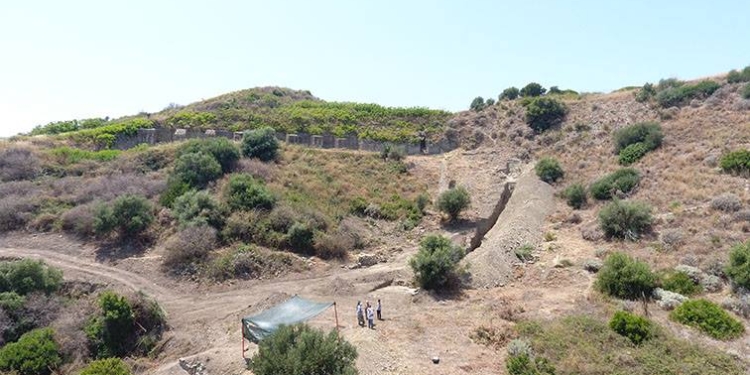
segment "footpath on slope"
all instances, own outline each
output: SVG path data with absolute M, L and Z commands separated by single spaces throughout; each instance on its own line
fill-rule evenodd
M 514 250 L 526 244 L 537 245 L 541 239 L 541 232 L 546 218 L 554 208 L 553 190 L 550 185 L 540 180 L 534 173 L 533 168 L 527 168 L 520 176 L 517 181 L 513 193 L 495 225 L 487 233 L 482 241 L 480 246 L 466 256 L 463 262 L 468 265 L 471 278 L 469 285 L 474 288 L 492 288 L 508 282 L 513 278 L 513 264 L 518 262 Z

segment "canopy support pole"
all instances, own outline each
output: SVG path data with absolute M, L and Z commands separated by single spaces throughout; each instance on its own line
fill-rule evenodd
M 337 334 L 337 336 L 341 337 L 340 336 L 339 324 L 338 320 L 337 309 L 337 305 L 335 301 L 334 301 L 333 305 L 334 309 L 335 319 Z
M 241 331 L 240 329 L 242 340 L 242 356 L 244 360 L 245 358 L 245 345 L 244 328 L 244 324 L 241 319 Z

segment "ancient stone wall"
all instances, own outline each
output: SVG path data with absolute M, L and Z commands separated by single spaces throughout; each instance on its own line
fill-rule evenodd
M 417 155 L 422 154 L 435 155 L 451 151 L 457 148 L 457 143 L 444 139 L 435 143 L 427 142 L 423 145 L 419 143 L 397 143 L 378 141 L 367 139 L 360 139 L 355 135 L 348 135 L 344 137 L 337 137 L 332 134 L 315 135 L 304 133 L 289 134 L 276 132 L 275 137 L 280 141 L 305 146 L 326 149 L 339 149 L 356 150 L 372 152 L 381 152 L 388 145 L 394 148 L 402 150 L 406 155 Z M 112 148 L 123 150 L 143 144 L 154 144 L 200 138 L 222 137 L 236 141 L 241 141 L 244 132 L 233 132 L 222 129 L 207 129 L 209 130 L 156 128 L 157 129 L 138 129 L 135 134 L 118 136 Z

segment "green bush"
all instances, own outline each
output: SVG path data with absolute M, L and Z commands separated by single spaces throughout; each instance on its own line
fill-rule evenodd
M 733 70 L 728 73 L 727 77 L 728 83 L 733 83 L 750 82 L 750 66 L 746 66 L 742 71 Z
M 655 122 L 643 122 L 624 127 L 615 132 L 614 137 L 615 149 L 615 153 L 619 153 L 624 149 L 632 144 L 641 143 L 649 151 L 653 150 L 661 146 L 663 139 L 663 132 L 660 124 Z
M 658 92 L 656 96 L 657 101 L 661 107 L 666 108 L 677 106 L 682 106 L 688 104 L 693 99 L 704 99 L 712 94 L 722 86 L 714 81 L 705 80 L 695 84 L 684 84 L 679 86 L 666 88 Z
M 480 111 L 486 107 L 484 99 L 480 96 L 479 96 L 474 99 L 473 100 L 470 105 L 470 110 L 475 111 Z
M 177 156 L 181 156 L 185 154 L 194 153 L 203 153 L 213 156 L 220 165 L 223 173 L 228 173 L 235 167 L 240 157 L 239 149 L 233 143 L 227 139 L 222 137 L 217 138 L 201 139 L 191 140 L 185 143 L 178 151 Z
M 749 290 L 750 290 L 750 240 L 746 241 L 746 242 L 735 245 L 730 251 L 730 256 L 729 263 L 726 268 L 725 273 L 736 286 Z
M 580 209 L 586 205 L 587 201 L 587 194 L 586 190 L 582 184 L 577 183 L 569 186 L 563 191 L 563 195 L 566 199 L 567 204 L 571 207 L 575 209 Z
M 526 122 L 535 132 L 540 133 L 552 127 L 562 123 L 568 110 L 564 103 L 555 99 L 547 97 L 541 97 L 537 98 L 533 98 L 526 106 Z
M 648 101 L 656 95 L 656 91 L 652 83 L 645 83 L 639 91 L 636 92 L 635 97 L 636 101 L 641 103 Z
M 520 94 L 520 92 L 518 88 L 514 87 L 510 87 L 503 90 L 503 91 L 499 96 L 498 100 L 500 101 L 505 100 L 514 100 L 518 98 Z
M 464 187 L 459 186 L 448 190 L 442 193 L 439 197 L 437 202 L 437 206 L 439 210 L 449 215 L 450 221 L 455 221 L 459 216 L 461 212 L 470 206 L 471 200 L 469 193 Z
M 630 299 L 649 298 L 656 285 L 657 278 L 646 263 L 634 259 L 623 253 L 615 252 L 608 256 L 605 261 L 603 266 L 598 273 L 595 286 L 600 292 L 617 298 Z
M 535 165 L 535 170 L 538 177 L 543 181 L 549 183 L 553 183 L 560 179 L 564 177 L 564 172 L 562 168 L 557 160 L 551 157 L 544 157 Z
M 430 235 L 423 238 L 421 242 L 419 251 L 415 256 L 410 259 L 409 263 L 415 274 L 416 281 L 422 288 L 434 290 L 448 285 L 452 282 L 457 280 L 459 275 L 458 264 L 464 255 L 464 251 L 460 248 L 452 244 L 450 240 L 444 236 L 434 235 Z
M 159 200 L 160 204 L 166 207 L 172 207 L 176 199 L 181 196 L 187 192 L 191 189 L 190 185 L 185 182 L 174 176 L 171 176 L 168 181 L 166 190 L 160 195 Z
M 119 358 L 109 358 L 107 359 L 95 360 L 90 363 L 81 371 L 79 375 L 133 375 L 126 363 Z
M 229 208 L 235 211 L 241 210 L 264 209 L 271 209 L 275 205 L 276 199 L 262 181 L 254 179 L 250 174 L 235 174 L 230 177 L 224 191 L 224 196 Z
M 745 175 L 750 174 L 750 149 L 743 149 L 730 152 L 722 156 L 720 162 L 720 166 L 724 172 L 740 175 Z
M 278 155 L 279 143 L 275 136 L 274 128 L 266 127 L 260 129 L 248 131 L 243 136 L 241 149 L 244 156 L 252 158 L 257 158 L 263 161 L 270 161 L 275 159 Z
M 132 338 L 135 327 L 135 316 L 131 304 L 126 298 L 111 291 L 106 291 L 99 296 L 98 302 L 102 314 L 92 319 L 84 329 L 88 338 L 91 351 L 96 358 L 122 357 L 128 354 L 132 347 L 133 343 Z
M 105 205 L 100 205 L 95 212 L 94 223 L 94 230 L 99 234 L 107 234 L 116 229 L 122 237 L 133 237 L 138 235 L 147 229 L 154 220 L 153 208 L 150 202 L 145 198 L 140 196 L 128 194 L 120 197 L 115 200 L 111 206 Z
M 536 97 L 544 95 L 546 91 L 544 87 L 537 83 L 531 82 L 522 88 L 519 93 L 521 97 Z
M 669 272 L 661 277 L 661 284 L 663 289 L 687 296 L 691 296 L 699 293 L 703 290 L 700 284 L 697 284 L 687 273 L 679 271 Z
M 670 314 L 670 318 L 673 320 L 697 329 L 716 339 L 723 340 L 733 339 L 741 336 L 744 332 L 744 327 L 741 322 L 734 318 L 719 306 L 709 301 L 702 299 L 685 301 Z
M 616 200 L 602 207 L 598 215 L 601 229 L 607 237 L 632 240 L 637 240 L 643 234 L 650 230 L 653 220 L 651 213 L 651 208 L 647 204 L 639 202 L 631 202 Z
M 599 200 L 608 200 L 617 195 L 617 191 L 623 194 L 629 194 L 637 185 L 640 181 L 640 175 L 637 170 L 630 168 L 623 168 L 603 177 L 591 184 L 590 191 L 593 197 Z
M 287 234 L 287 241 L 292 250 L 295 252 L 306 254 L 310 254 L 314 249 L 314 232 L 308 225 L 301 223 L 294 223 L 289 230 Z
M 419 211 L 424 214 L 426 208 L 430 203 L 431 205 L 431 200 L 429 196 L 425 193 L 421 193 L 423 194 L 418 195 L 415 201 L 415 203 Z
M 198 188 L 204 188 L 211 182 L 222 176 L 222 168 L 218 161 L 211 155 L 201 152 L 182 154 L 175 162 L 173 174 L 177 179 L 186 183 L 191 187 Z
M 258 352 L 253 357 L 248 367 L 255 375 L 275 375 L 279 374 L 294 375 L 321 374 L 334 375 L 353 375 L 357 374 L 356 364 L 357 352 L 355 347 L 339 337 L 333 330 L 327 334 L 303 324 L 288 326 L 282 326 L 271 335 L 260 342 Z
M 12 292 L 22 296 L 33 292 L 41 292 L 49 294 L 58 290 L 62 282 L 62 272 L 56 268 L 48 266 L 41 260 L 24 259 L 16 261 L 0 263 L 0 292 Z
M 750 84 L 746 84 L 742 89 L 741 94 L 742 98 L 745 99 L 750 99 Z
M 618 162 L 622 165 L 626 166 L 636 162 L 645 156 L 649 151 L 646 145 L 641 142 L 631 144 L 626 147 L 619 152 L 618 158 Z
M 14 371 L 21 375 L 48 375 L 62 363 L 62 360 L 59 353 L 59 347 L 54 338 L 54 331 L 50 328 L 37 329 L 26 333 L 16 342 L 8 344 L 0 349 L 0 370 L 7 371 Z
M 219 230 L 223 227 L 225 219 L 226 210 L 208 192 L 191 190 L 187 192 L 175 200 L 173 211 L 181 226 L 207 224 Z
M 555 367 L 545 358 L 537 357 L 532 357 L 527 354 L 523 354 L 515 356 L 509 355 L 506 359 L 506 368 L 509 375 L 555 375 L 556 371 Z
M 645 341 L 650 339 L 653 335 L 653 328 L 651 322 L 647 319 L 625 311 L 617 311 L 609 323 L 609 327 L 614 331 L 622 336 L 627 337 L 633 344 L 638 345 Z

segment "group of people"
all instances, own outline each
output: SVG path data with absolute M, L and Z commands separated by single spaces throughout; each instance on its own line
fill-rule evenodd
M 374 329 L 374 324 L 375 312 L 377 315 L 377 319 L 382 321 L 382 314 L 381 316 L 382 309 L 381 300 L 378 298 L 376 310 L 375 308 L 374 310 L 369 301 L 366 301 L 365 306 L 362 305 L 361 301 L 357 301 L 356 311 L 358 323 L 363 328 L 365 324 L 365 319 L 367 320 L 367 324 L 369 329 Z

